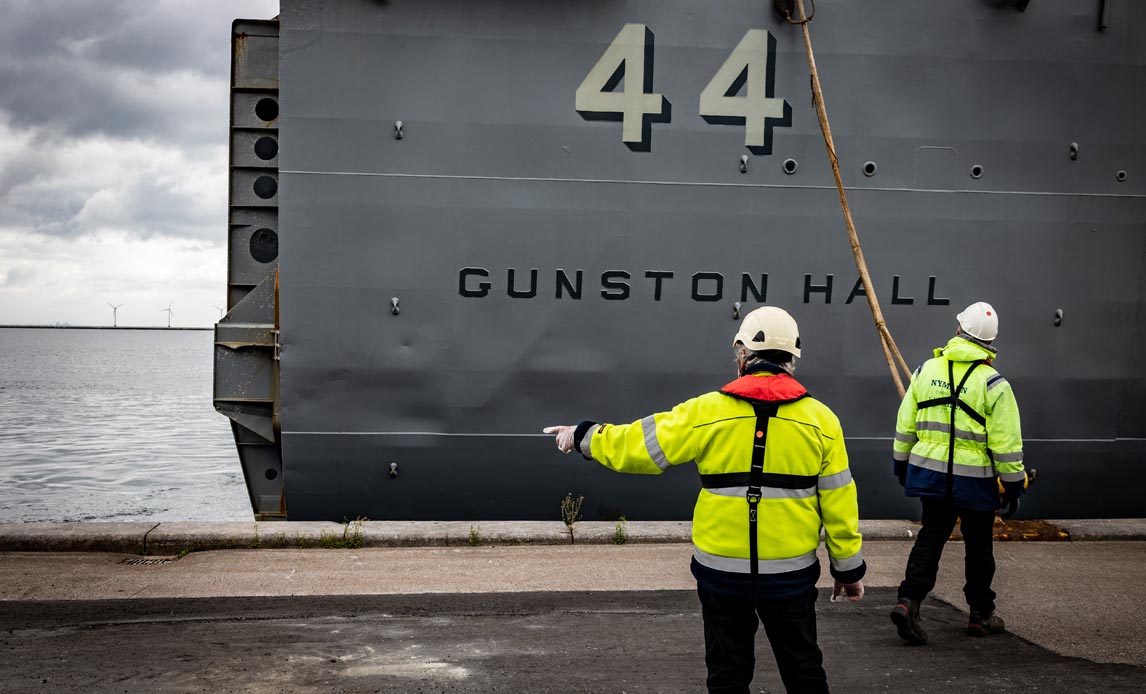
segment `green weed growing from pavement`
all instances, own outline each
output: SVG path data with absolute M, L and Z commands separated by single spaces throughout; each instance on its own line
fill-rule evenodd
M 562 519 L 566 526 L 570 539 L 571 544 L 575 544 L 575 537 L 574 526 L 577 521 L 581 519 L 580 509 L 584 500 L 584 496 L 573 497 L 572 493 L 568 493 L 561 503 L 561 513 Z
M 366 519 L 361 517 L 344 524 L 341 534 L 321 532 L 319 543 L 324 549 L 355 549 L 363 546 L 362 531 L 362 525 Z
M 627 521 L 624 515 L 621 515 L 615 526 L 614 539 L 614 543 L 618 545 L 626 544 L 629 538 L 626 530 Z
M 471 526 L 469 530 L 469 534 L 467 542 L 470 547 L 478 546 L 482 544 L 483 540 L 480 527 L 475 526 Z

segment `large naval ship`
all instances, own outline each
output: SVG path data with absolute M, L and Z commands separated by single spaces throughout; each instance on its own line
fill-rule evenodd
M 905 517 L 916 511 L 891 476 L 891 440 L 898 401 L 854 264 L 811 95 L 801 30 L 782 16 L 783 1 L 283 0 L 277 19 L 235 21 L 232 39 L 228 308 L 216 329 L 215 406 L 230 418 L 254 513 L 258 519 L 557 519 L 564 494 L 583 495 L 586 519 L 688 519 L 700 480 L 687 465 L 655 477 L 620 475 L 555 449 L 542 426 L 586 420 L 629 422 L 732 380 L 731 340 L 741 315 L 763 303 L 786 307 L 801 325 L 803 353 L 797 376 L 842 419 L 864 517 Z M 1146 481 L 1146 8 L 1136 0 L 817 1 L 810 29 L 844 180 L 879 298 L 899 346 L 913 367 L 954 334 L 956 312 L 975 300 L 990 300 L 1002 316 L 996 366 L 1012 384 L 1021 408 L 1026 462 L 1040 474 L 1021 511 L 1028 517 L 1140 517 L 1139 492 Z

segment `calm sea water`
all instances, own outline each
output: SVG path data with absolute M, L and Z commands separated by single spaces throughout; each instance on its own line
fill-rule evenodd
M 212 404 L 213 335 L 208 331 L 135 331 L 24 329 L 0 329 L 0 522 L 32 521 L 133 520 L 248 520 L 253 517 L 227 419 L 214 411 Z

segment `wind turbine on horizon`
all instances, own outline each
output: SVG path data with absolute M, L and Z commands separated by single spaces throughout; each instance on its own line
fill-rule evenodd
M 216 305 L 214 307 L 218 310 L 219 310 L 221 320 L 224 316 L 224 310 L 223 308 Z
M 113 328 L 117 326 L 117 314 L 118 308 L 124 304 L 113 305 L 108 302 L 109 307 L 113 308 Z
M 171 328 L 171 319 L 173 315 L 173 311 L 171 307 L 173 303 L 173 299 L 167 308 L 161 310 L 160 312 L 168 312 L 168 321 L 167 328 Z

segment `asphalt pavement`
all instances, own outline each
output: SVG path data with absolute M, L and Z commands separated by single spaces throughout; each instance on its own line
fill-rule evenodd
M 420 694 L 498 692 L 703 692 L 703 641 L 699 605 L 693 591 L 436 594 L 246 598 L 151 599 L 7 604 L 0 620 L 0 679 L 6 692 L 407 692 Z M 926 606 L 931 645 L 920 649 L 899 642 L 885 615 L 893 590 L 875 589 L 858 605 L 828 603 L 825 591 L 818 606 L 820 639 L 832 688 L 838 692 L 917 692 L 963 694 L 970 692 L 1141 692 L 1146 685 L 1146 674 L 1141 667 L 1102 664 L 1060 656 L 1011 634 L 976 640 L 962 635 L 963 613 L 936 600 Z M 782 691 L 761 631 L 754 691 Z
M 637 545 L 230 550 L 162 557 L 104 553 L 0 552 L 0 691 L 315 692 L 702 692 L 704 671 L 701 620 L 688 567 L 689 547 L 683 544 Z M 962 635 L 961 543 L 949 543 L 934 596 L 923 608 L 932 644 L 922 649 L 900 644 L 887 617 L 910 542 L 865 542 L 869 593 L 859 605 L 819 602 L 820 630 L 830 679 L 836 692 L 1146 692 L 1146 638 L 1140 589 L 1146 582 L 1146 542 L 1079 542 L 997 543 L 999 609 L 1013 634 L 976 641 Z M 759 642 L 756 691 L 780 691 L 767 646 Z

